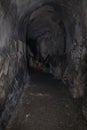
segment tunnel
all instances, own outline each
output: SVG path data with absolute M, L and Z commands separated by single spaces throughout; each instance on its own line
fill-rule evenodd
M 62 16 L 62 9 L 59 8 L 61 7 L 55 6 L 57 4 L 53 3 L 48 3 L 44 4 L 30 12 L 30 17 L 29 15 L 29 11 L 26 17 L 25 15 L 20 21 L 19 24 L 19 32 L 20 38 L 25 40 L 27 47 L 27 58 L 30 59 L 26 61 L 29 61 L 29 65 L 31 66 L 36 63 L 33 62 L 41 62 L 42 65 L 43 63 L 44 68 L 44 70 L 47 65 L 49 70 L 49 71 L 53 73 L 55 76 L 55 77 L 61 78 L 62 74 L 62 68 L 65 68 L 60 65 L 62 65 L 64 64 L 60 62 L 62 61 L 63 63 L 63 59 L 65 59 L 66 47 L 66 38 L 67 40 L 66 34 L 67 36 L 66 31 L 64 23 Z M 25 30 L 25 32 L 22 31 Z M 59 62 L 58 60 L 59 58 Z M 61 66 L 61 68 L 59 67 Z M 59 77 L 58 76 L 59 74 Z
M 87 83 L 86 79 L 87 75 L 87 41 L 86 37 L 87 33 L 87 4 L 86 0 L 50 0 L 27 0 L 23 1 L 19 0 L 1 0 L 0 3 L 0 130 L 18 130 L 16 129 L 25 130 L 64 130 L 87 130 Z

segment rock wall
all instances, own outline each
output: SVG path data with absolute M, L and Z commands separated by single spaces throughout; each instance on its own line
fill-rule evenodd
M 27 71 L 26 62 L 26 53 L 25 49 L 26 45 L 21 41 L 17 37 L 17 18 L 18 20 L 17 13 L 17 9 L 15 4 L 11 3 L 11 1 L 0 1 L 0 117 L 1 115 L 0 122 L 0 128 L 1 128 L 3 120 L 5 121 L 8 120 L 15 106 L 16 105 L 19 98 L 19 94 L 20 96 L 22 92 L 21 89 L 23 89 L 23 85 L 26 81 L 24 80 L 27 78 L 25 78 L 27 74 L 26 69 Z M 8 116 L 7 114 L 8 112 Z

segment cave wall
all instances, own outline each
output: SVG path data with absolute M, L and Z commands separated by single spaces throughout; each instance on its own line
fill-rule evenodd
M 26 56 L 25 48 L 25 44 L 17 38 L 17 19 L 18 19 L 17 14 L 17 8 L 15 4 L 15 3 L 12 2 L 8 0 L 9 1 L 0 1 L 0 127 L 1 129 L 2 122 L 8 120 L 13 110 L 13 109 L 17 103 L 19 98 L 21 94 L 24 83 L 24 79 L 26 74 L 26 59 L 25 54 Z

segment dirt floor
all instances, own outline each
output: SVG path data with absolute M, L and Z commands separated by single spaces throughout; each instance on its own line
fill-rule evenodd
M 82 116 L 80 106 L 81 105 L 80 102 L 76 101 L 75 101 L 72 99 L 68 90 L 68 87 L 63 85 L 61 82 L 53 78 L 51 75 L 40 72 L 33 72 L 32 71 L 30 80 L 25 89 L 19 103 L 16 108 L 7 126 L 6 130 L 87 130 L 87 123 Z

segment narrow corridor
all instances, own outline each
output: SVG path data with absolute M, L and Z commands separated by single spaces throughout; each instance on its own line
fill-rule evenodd
M 79 105 L 80 107 L 80 102 L 76 103 L 73 100 L 70 96 L 69 92 L 68 87 L 64 86 L 61 82 L 53 78 L 52 76 L 45 73 L 39 72 L 32 72 L 31 75 L 31 79 L 27 85 L 27 86 L 18 105 L 17 106 L 7 126 L 6 130 L 87 130 L 87 125 L 85 121 L 81 115 L 81 111 Z

